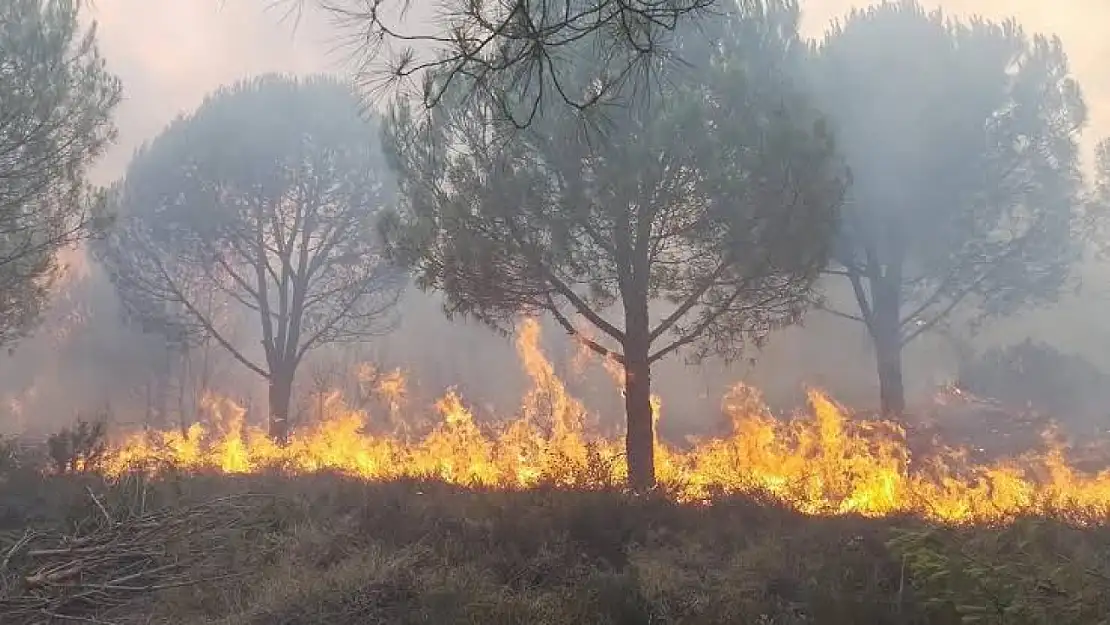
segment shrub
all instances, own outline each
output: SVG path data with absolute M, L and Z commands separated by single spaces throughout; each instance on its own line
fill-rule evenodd
M 971 625 L 1046 624 L 1059 625 L 1083 625 L 1104 622 L 1110 611 L 1110 600 L 1101 589 L 1110 579 L 1110 537 L 1104 528 L 1092 534 L 1043 519 L 1021 519 L 1013 525 L 993 531 L 922 528 L 896 530 L 890 542 L 891 549 L 902 558 L 909 572 L 909 578 L 921 597 L 925 608 L 935 622 L 959 621 Z
M 1110 402 L 1110 376 L 1082 356 L 1065 353 L 1048 344 L 1028 339 L 1021 343 L 991 349 L 978 356 L 965 358 L 960 366 L 958 386 L 975 394 L 993 398 L 1012 408 L 1021 408 L 1062 419 L 1081 418 L 1085 416 L 1103 416 Z M 1089 415 L 1092 406 L 1102 406 L 1103 414 Z
M 102 416 L 92 422 L 80 418 L 74 426 L 64 428 L 48 437 L 47 444 L 54 471 L 60 474 L 79 473 L 98 469 L 108 450 L 106 435 L 106 416 Z

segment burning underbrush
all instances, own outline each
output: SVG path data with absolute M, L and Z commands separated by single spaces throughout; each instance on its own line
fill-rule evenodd
M 1039 449 L 1007 458 L 986 458 L 974 448 L 950 449 L 928 435 L 937 428 L 909 426 L 851 415 L 818 390 L 809 393 L 809 410 L 784 420 L 772 415 L 756 391 L 741 385 L 733 389 L 722 402 L 729 426 L 723 435 L 676 446 L 656 442 L 657 475 L 665 493 L 681 503 L 705 502 L 714 497 L 740 494 L 769 496 L 796 511 L 811 515 L 856 514 L 871 517 L 905 514 L 953 524 L 1007 521 L 1024 514 L 1066 514 L 1082 524 L 1110 519 L 1110 471 L 1077 470 L 1061 441 L 1046 437 Z M 377 421 L 364 411 L 350 409 L 338 392 L 327 397 L 320 421 L 300 428 L 283 447 L 270 442 L 263 429 L 246 424 L 244 410 L 224 398 L 209 398 L 209 421 L 182 431 L 141 432 L 121 441 L 98 459 L 98 468 L 108 474 L 212 471 L 237 474 L 276 471 L 289 475 L 328 471 L 368 480 L 434 479 L 457 485 L 519 490 L 536 487 L 607 488 L 625 481 L 621 437 L 597 435 L 584 406 L 571 396 L 538 346 L 538 325 L 525 324 L 516 344 L 533 384 L 516 417 L 500 423 L 478 423 L 460 396 L 451 391 L 438 400 L 430 426 L 398 434 L 396 423 L 415 423 L 405 412 L 402 377 L 388 375 L 381 383 L 390 418 Z M 655 400 L 657 420 L 663 407 Z
M 960 452 L 937 441 L 954 430 L 942 417 L 901 425 L 850 414 L 819 391 L 811 391 L 808 410 L 788 419 L 775 417 L 752 389 L 738 385 L 722 402 L 728 423 L 722 435 L 677 445 L 656 442 L 658 491 L 637 497 L 624 492 L 620 437 L 602 435 L 581 403 L 572 397 L 538 348 L 537 326 L 526 325 L 517 343 L 533 384 L 516 416 L 498 424 L 476 419 L 454 392 L 441 398 L 428 425 L 417 426 L 403 400 L 403 377 L 377 377 L 385 414 L 352 409 L 338 392 L 325 399 L 322 419 L 299 429 L 286 446 L 276 446 L 232 401 L 212 396 L 207 420 L 186 430 L 137 433 L 104 446 L 95 427 L 78 427 L 46 446 L 48 459 L 0 466 L 0 622 L 22 625 L 70 622 L 295 625 L 317 623 L 663 624 L 1028 624 L 1086 625 L 1105 621 L 1110 611 L 1110 471 L 1078 470 L 1067 446 L 1049 436 L 1038 452 L 1003 454 L 969 444 Z M 946 400 L 974 404 L 966 394 L 952 393 Z M 12 448 L 7 460 L 31 456 Z

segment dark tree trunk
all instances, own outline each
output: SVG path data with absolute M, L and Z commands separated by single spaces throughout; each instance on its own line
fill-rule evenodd
M 880 397 L 881 409 L 884 416 L 895 417 L 902 416 L 905 410 L 905 396 L 903 380 L 901 353 L 901 345 L 897 342 L 892 342 L 876 338 L 876 349 L 878 372 L 880 387 Z
M 291 400 L 293 376 L 280 370 L 272 375 L 269 382 L 268 397 L 269 419 L 269 435 L 276 442 L 283 444 L 287 442 L 290 430 L 289 421 L 289 413 Z
M 654 423 L 651 401 L 650 370 L 646 355 L 633 359 L 629 358 L 626 350 L 625 377 L 625 405 L 627 421 L 626 446 L 629 486 L 637 492 L 649 490 L 655 485 L 654 448 Z
M 882 414 L 888 417 L 901 417 L 906 409 L 902 367 L 902 355 L 900 281 L 888 277 L 873 283 L 874 303 L 872 336 L 874 343 L 880 387 L 880 402 Z
M 626 428 L 626 453 L 628 469 L 628 486 L 635 491 L 644 492 L 655 486 L 654 448 L 654 422 L 651 401 L 651 387 L 649 353 L 650 345 L 650 335 L 646 296 L 642 300 L 627 307 L 624 349 Z
M 179 419 L 178 422 L 182 435 L 187 435 L 191 422 L 189 416 L 190 412 L 186 396 L 187 389 L 185 376 L 182 375 L 179 382 L 178 387 L 177 407 Z

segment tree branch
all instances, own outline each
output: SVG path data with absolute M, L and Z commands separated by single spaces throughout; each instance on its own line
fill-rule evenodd
M 556 320 L 566 331 L 573 338 L 600 356 L 613 359 L 620 364 L 624 365 L 624 358 L 623 354 L 611 350 L 582 334 L 573 324 L 570 320 L 565 317 L 552 302 L 549 311 Z
M 702 285 L 691 294 L 680 306 L 663 320 L 649 335 L 649 341 L 654 342 L 672 327 L 686 314 L 696 306 L 701 297 L 713 286 L 729 265 L 727 261 L 720 263 L 717 269 L 705 279 Z
M 156 266 L 166 285 L 179 303 L 201 324 L 207 334 L 211 336 L 238 361 L 252 371 L 264 378 L 269 379 L 270 373 L 250 360 L 237 349 L 218 331 L 214 325 L 185 295 L 157 257 L 153 255 L 150 259 Z
M 861 317 L 840 311 L 836 309 L 828 307 L 820 303 L 816 303 L 815 306 L 817 309 L 837 317 L 856 322 L 867 324 L 867 322 Z

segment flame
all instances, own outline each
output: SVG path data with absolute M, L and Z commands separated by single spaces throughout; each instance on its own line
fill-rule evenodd
M 703 502 L 719 494 L 752 493 L 768 495 L 801 512 L 814 515 L 857 514 L 870 517 L 907 513 L 950 524 L 1004 522 L 1023 514 L 1064 513 L 1080 524 L 1110 517 L 1110 470 L 1084 474 L 1069 465 L 1062 446 L 1051 444 L 1045 452 L 985 465 L 970 464 L 960 450 L 942 449 L 926 458 L 912 459 L 903 426 L 893 422 L 856 419 L 820 390 L 809 390 L 810 410 L 786 421 L 773 416 L 757 391 L 740 383 L 726 395 L 721 406 L 729 421 L 729 435 L 697 442 L 685 450 L 656 441 L 657 476 L 666 491 L 683 502 Z M 296 431 L 284 448 L 273 443 L 261 428 L 247 424 L 245 410 L 228 399 L 210 395 L 204 399 L 205 412 L 213 417 L 186 430 L 135 433 L 113 445 L 105 470 L 114 475 L 139 468 L 244 473 L 276 469 L 296 473 L 331 470 L 370 480 L 429 476 L 452 483 L 512 489 L 548 484 L 578 487 L 618 484 L 626 478 L 621 439 L 593 434 L 592 415 L 570 393 L 539 346 L 539 324 L 527 320 L 517 337 L 516 347 L 532 385 L 515 417 L 499 424 L 480 424 L 454 389 L 435 402 L 436 425 L 415 439 L 370 431 L 370 414 L 350 408 L 338 391 L 325 396 L 324 419 Z M 394 422 L 407 402 L 406 380 L 399 370 L 382 375 L 367 367 L 356 374 L 386 400 Z M 654 419 L 660 417 L 660 401 L 653 397 Z

